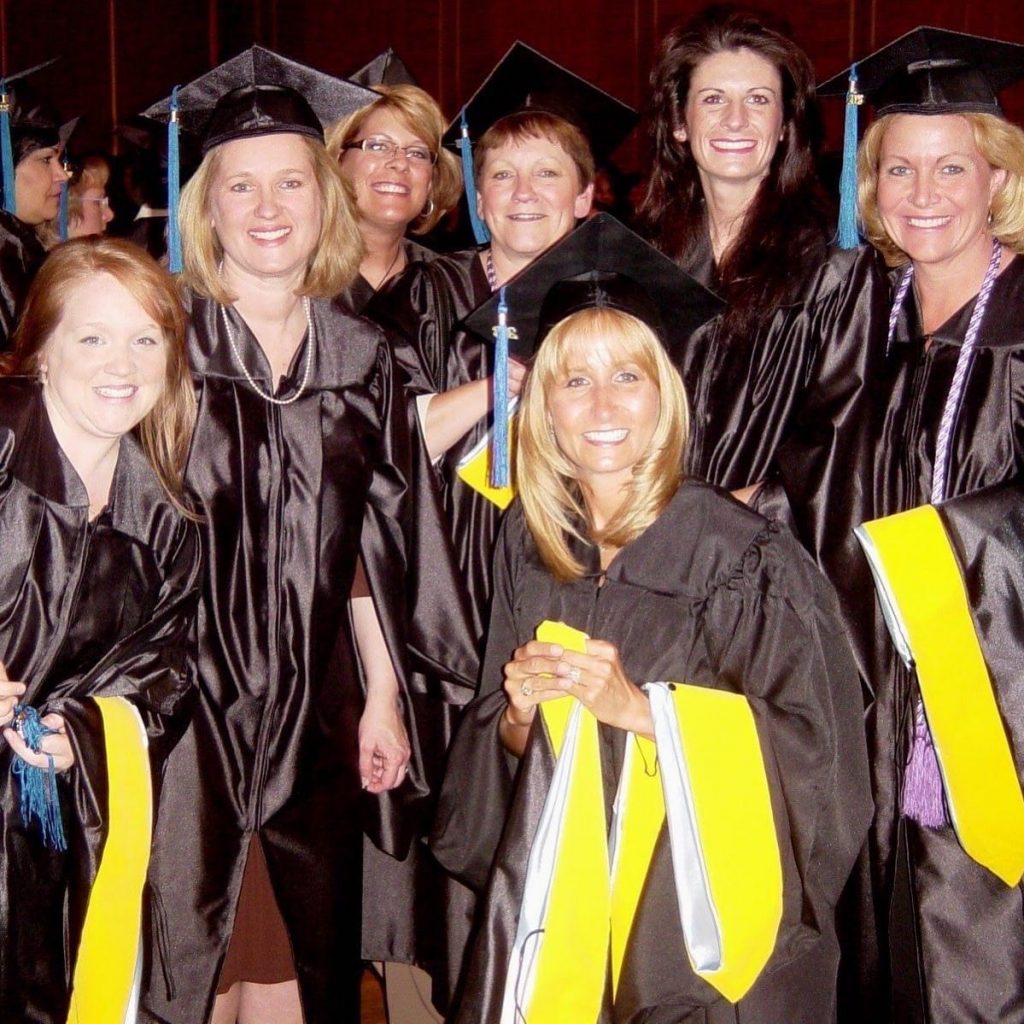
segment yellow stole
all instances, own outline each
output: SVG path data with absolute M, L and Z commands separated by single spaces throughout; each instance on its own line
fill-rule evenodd
M 1012 887 L 1024 876 L 1024 798 L 984 657 L 978 641 L 960 571 L 939 514 L 930 504 L 912 510 L 863 524 L 856 532 L 870 563 L 885 616 L 896 645 L 906 662 L 914 666 L 940 769 L 952 824 L 966 853 Z
M 134 1018 L 141 955 L 140 932 L 142 899 L 152 840 L 152 791 L 147 738 L 139 713 L 122 697 L 94 698 L 101 714 L 105 743 L 108 784 L 107 834 L 97 875 L 91 891 L 73 981 L 68 1024 L 118 1024 Z
M 756 980 L 773 950 L 782 911 L 781 865 L 765 770 L 752 714 L 742 695 L 677 684 L 653 684 L 650 688 L 658 745 L 638 736 L 628 737 L 612 835 L 613 856 L 610 863 L 596 719 L 571 697 L 540 704 L 542 721 L 556 759 L 556 774 L 530 858 L 521 919 L 507 979 L 502 1024 L 558 1024 L 597 1021 L 609 972 L 614 993 L 617 989 L 634 919 L 666 813 L 666 791 L 670 797 L 669 829 L 684 936 L 693 969 L 733 1003 L 740 999 Z M 702 945 L 692 926 L 694 903 L 707 912 L 695 919 L 711 926 L 713 950 Z M 553 635 L 547 623 L 537 637 L 580 650 L 571 634 Z M 690 847 L 690 864 L 683 864 L 682 846 Z M 557 803 L 557 821 L 549 821 L 552 803 Z

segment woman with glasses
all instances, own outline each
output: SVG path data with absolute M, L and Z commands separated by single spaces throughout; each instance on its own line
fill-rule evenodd
M 406 269 L 410 262 L 430 257 L 430 252 L 406 237 L 408 232 L 420 236 L 433 229 L 457 202 L 461 188 L 461 176 L 455 155 L 439 146 L 445 123 L 439 107 L 428 93 L 414 85 L 376 86 L 381 98 L 334 125 L 328 134 L 327 149 L 339 162 L 342 174 L 354 191 L 359 228 L 365 247 L 359 276 L 349 290 L 349 301 L 358 312 L 380 287 Z

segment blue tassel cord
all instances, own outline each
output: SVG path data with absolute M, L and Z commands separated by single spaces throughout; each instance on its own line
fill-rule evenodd
M 496 488 L 509 486 L 510 468 L 508 417 L 509 390 L 508 371 L 509 349 L 509 335 L 507 321 L 508 310 L 504 285 L 499 291 L 498 321 L 496 340 L 494 370 L 492 382 L 493 394 L 492 406 L 494 419 L 492 436 L 491 469 L 491 485 Z
M 461 116 L 461 135 L 458 144 L 460 150 L 465 191 L 469 215 L 474 236 L 478 245 L 484 245 L 490 242 L 490 237 L 488 229 L 479 216 L 477 210 L 477 197 L 473 167 L 472 147 L 464 109 Z
M 854 249 L 861 243 L 857 222 L 857 188 L 858 109 L 863 102 L 863 96 L 857 89 L 858 78 L 855 64 L 850 69 L 849 86 L 845 106 L 843 155 L 840 182 L 840 206 L 837 243 L 841 249 Z
M 182 250 L 179 221 L 180 185 L 180 159 L 178 85 L 172 89 L 170 108 L 170 118 L 168 122 L 168 249 L 169 269 L 171 273 L 179 273 L 183 270 Z
M 69 196 L 68 192 L 69 186 L 66 180 L 61 186 L 60 201 L 58 223 L 60 241 L 67 241 L 69 236 Z
M 2 169 L 3 189 L 3 209 L 10 214 L 15 214 L 15 174 L 11 133 L 10 101 L 5 81 L 0 77 L 0 169 Z
M 49 766 L 45 770 L 29 764 L 18 757 L 13 758 L 12 770 L 20 795 L 20 810 L 23 822 L 28 829 L 34 820 L 39 822 L 45 845 L 59 852 L 66 851 L 67 845 L 61 815 L 53 757 L 48 755 Z M 16 730 L 30 749 L 38 753 L 42 740 L 47 735 L 54 734 L 52 730 L 43 725 L 36 708 L 20 705 L 15 708 L 14 721 Z

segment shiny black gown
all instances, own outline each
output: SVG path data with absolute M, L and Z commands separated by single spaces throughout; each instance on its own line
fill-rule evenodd
M 92 696 L 125 696 L 139 712 L 147 729 L 153 777 L 156 781 L 187 716 L 194 689 L 194 623 L 199 581 L 199 539 L 196 529 L 169 503 L 140 447 L 130 435 L 122 438 L 107 508 L 90 523 L 86 490 L 58 445 L 46 415 L 38 382 L 24 378 L 0 378 L 0 658 L 10 678 L 28 684 L 22 703 L 64 715 L 77 762 L 58 781 L 68 852 L 58 853 L 44 846 L 37 823 L 26 829 L 21 820 L 11 771 L 12 753 L 0 740 L 0 1020 L 63 1024 L 67 1020 L 70 982 L 89 896 L 106 835 L 107 779 L 102 722 Z
M 407 694 L 404 705 L 414 753 L 408 781 L 381 801 L 361 795 L 356 731 L 364 702 L 347 604 L 357 558 L 361 553 L 389 649 L 403 683 L 406 663 L 424 670 L 458 654 L 435 641 L 439 621 L 451 622 L 443 561 L 416 560 L 429 546 L 430 518 L 410 515 L 417 450 L 407 430 L 405 398 L 396 380 L 390 351 L 376 328 L 327 300 L 311 302 L 316 344 L 306 337 L 278 390 L 279 397 L 295 396 L 310 359 L 308 385 L 291 405 L 272 405 L 254 390 L 232 350 L 216 302 L 192 295 L 189 349 L 200 404 L 186 480 L 205 519 L 202 530 L 206 567 L 199 613 L 199 702 L 193 721 L 167 766 L 168 808 L 156 840 L 151 885 L 151 955 L 141 1017 L 142 1021 L 205 1022 L 231 930 L 251 833 L 258 833 L 292 947 L 307 1024 L 358 1020 L 361 862 L 364 811 L 375 815 L 367 824 L 377 841 L 394 849 L 410 842 L 403 806 L 426 795 Z M 257 342 L 235 310 L 227 310 L 233 337 L 245 367 L 266 393 L 270 370 Z
M 503 750 L 496 726 L 506 704 L 501 667 L 544 619 L 559 620 L 617 645 L 627 675 L 634 681 L 675 680 L 745 693 L 751 701 L 769 773 L 784 876 L 784 911 L 776 949 L 764 974 L 735 1007 L 689 969 L 681 932 L 666 832 L 660 835 L 627 950 L 615 1006 L 607 998 L 601 1024 L 739 1024 L 824 1024 L 833 1019 L 838 954 L 832 911 L 869 823 L 870 808 L 858 678 L 840 626 L 833 592 L 789 534 L 705 484 L 689 480 L 646 532 L 618 553 L 602 579 L 597 548 L 579 543 L 573 551 L 588 569 L 580 580 L 559 585 L 541 563 L 518 506 L 512 506 L 504 524 L 495 559 L 495 593 L 480 695 L 465 712 L 452 751 L 432 846 L 442 863 L 486 895 L 456 1021 L 461 1024 L 497 1023 L 528 857 L 554 765 L 539 715 L 519 765 Z M 613 795 L 622 760 L 624 732 L 601 726 L 606 793 Z
M 934 333 L 926 349 L 912 288 L 899 315 L 891 351 L 885 353 L 891 285 L 878 256 L 865 250 L 846 264 L 864 281 L 861 300 L 826 338 L 795 437 L 779 454 L 781 474 L 799 535 L 836 585 L 870 695 L 866 720 L 877 813 L 870 844 L 876 934 L 864 934 L 865 947 L 876 941 L 881 953 L 880 974 L 864 979 L 863 991 L 878 987 L 874 1002 L 850 1020 L 890 1018 L 933 1024 L 1024 1021 L 1024 889 L 1008 888 L 967 857 L 950 828 L 927 830 L 899 815 L 899 796 L 912 733 L 917 681 L 898 659 L 881 616 L 868 566 L 851 532 L 860 522 L 919 506 L 930 500 L 935 443 L 945 399 L 975 301 L 969 302 Z M 1024 630 L 1020 623 L 1022 525 L 1020 484 L 1024 460 L 1024 259 L 1017 255 L 997 279 L 981 329 L 954 438 L 944 517 L 955 538 L 977 627 L 1020 776 L 1024 779 L 1024 704 L 1019 683 Z
M 10 338 L 17 323 L 17 318 L 34 274 L 45 258 L 46 253 L 33 228 L 6 211 L 0 210 L 0 353 L 10 348 Z
M 828 248 L 823 236 L 809 243 L 798 264 L 792 268 L 792 285 L 780 306 L 754 332 L 727 335 L 720 316 L 695 332 L 676 358 L 691 407 L 691 434 L 687 457 L 687 472 L 733 491 L 764 479 L 770 468 L 773 454 L 791 429 L 792 417 L 808 380 L 815 356 L 817 334 L 847 302 L 850 282 L 827 271 Z M 703 254 L 683 268 L 713 292 L 720 285 L 709 241 Z
M 376 294 L 365 308 L 367 315 L 385 326 L 411 396 L 438 393 L 491 374 L 490 349 L 457 324 L 491 294 L 476 250 L 439 256 L 423 250 L 400 277 Z M 458 982 L 475 903 L 472 893 L 438 866 L 430 853 L 417 842 L 404 862 L 367 847 L 364 886 L 364 954 L 367 958 L 416 963 L 432 975 L 434 1005 L 443 1010 L 450 1005 Z M 490 598 L 490 562 L 502 512 L 462 482 L 455 473 L 458 460 L 476 444 L 490 426 L 488 419 L 479 423 L 435 464 L 432 484 L 442 500 L 452 556 L 460 571 L 459 609 L 468 620 L 475 643 L 481 646 Z M 414 704 L 424 751 L 425 771 L 432 792 L 440 785 L 450 743 L 461 709 L 473 697 L 479 666 L 478 662 L 469 688 L 442 677 L 426 688 L 428 693 L 440 686 L 441 699 L 427 698 Z M 419 819 L 424 832 L 429 826 L 429 814 Z M 447 333 L 438 329 L 441 319 L 451 324 Z M 449 636 L 453 627 L 447 626 L 440 635 Z

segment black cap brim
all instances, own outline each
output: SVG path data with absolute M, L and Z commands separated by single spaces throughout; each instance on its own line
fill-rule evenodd
M 1024 77 L 1024 45 L 922 25 L 884 46 L 855 65 L 858 89 L 874 106 L 877 114 L 902 113 L 932 114 L 972 112 L 1002 114 L 997 95 L 1000 90 Z M 818 95 L 843 95 L 847 92 L 850 73 L 849 68 L 818 86 Z
M 619 309 L 637 317 L 655 329 L 671 356 L 679 352 L 696 329 L 723 311 L 726 305 L 668 258 L 606 212 L 589 219 L 505 286 L 510 354 L 527 362 L 552 326 L 570 314 L 586 308 L 603 307 Z M 466 318 L 466 326 L 479 336 L 493 342 L 500 298 L 498 292 Z
M 578 127 L 587 139 L 596 158 L 608 157 L 625 139 L 637 122 L 637 113 L 629 106 L 521 42 L 516 42 L 496 66 L 465 106 L 464 111 L 471 139 L 477 139 L 502 117 L 527 109 L 542 110 L 558 115 Z M 450 125 L 442 139 L 443 145 L 454 146 L 461 134 L 461 115 Z
M 377 98 L 376 94 L 354 83 L 328 75 L 260 46 L 254 46 L 178 89 L 178 119 L 184 129 L 204 138 L 203 151 L 230 139 L 288 132 L 323 138 L 323 127 L 365 106 Z M 171 115 L 171 100 L 170 96 L 145 110 L 142 116 L 167 123 Z
M 419 84 L 406 65 L 393 49 L 389 48 L 348 77 L 351 82 L 368 89 L 381 85 L 391 86 L 404 85 L 415 86 Z

